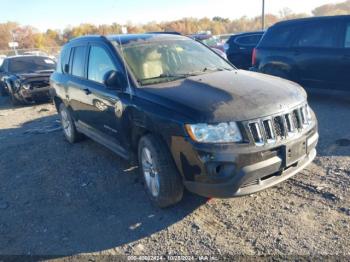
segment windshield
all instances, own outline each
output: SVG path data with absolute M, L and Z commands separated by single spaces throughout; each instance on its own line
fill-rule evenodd
M 234 68 L 227 62 L 211 50 L 201 44 L 189 39 L 179 40 L 175 40 L 163 40 L 137 43 L 135 42 L 123 46 L 123 50 L 125 57 L 127 63 L 140 84 L 141 86 L 172 81 L 188 77 L 216 71 L 229 70 L 234 70 Z
M 51 70 L 55 70 L 56 66 L 56 65 L 55 61 L 47 57 L 31 57 L 27 56 L 29 57 L 21 57 L 13 58 L 9 60 L 9 72 L 16 73 L 33 73 L 43 71 Z

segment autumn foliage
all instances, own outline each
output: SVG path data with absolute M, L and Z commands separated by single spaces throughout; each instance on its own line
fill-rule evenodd
M 20 25 L 15 22 L 0 23 L 0 50 L 4 50 L 8 49 L 8 42 L 15 41 L 19 43 L 19 48 L 28 49 L 32 49 L 36 48 L 46 50 L 60 46 L 70 39 L 80 36 L 90 34 L 117 34 L 121 33 L 122 25 L 116 23 L 108 25 L 96 25 L 84 23 L 78 26 L 67 28 L 61 31 L 49 29 L 45 32 L 40 32 L 36 29 L 30 26 L 26 26 Z M 257 30 L 261 30 L 261 16 L 250 18 L 244 16 L 240 18 L 232 20 L 227 18 L 215 17 L 211 19 L 207 18 L 184 18 L 180 20 L 159 23 L 151 22 L 142 25 L 128 24 L 123 26 L 127 27 L 129 33 L 136 33 L 160 31 L 175 31 L 184 34 L 196 33 L 202 31 L 211 31 L 213 35 L 234 33 Z M 348 0 L 342 3 L 325 5 L 318 7 L 313 10 L 312 14 L 316 16 L 346 14 L 350 14 L 350 0 Z M 265 20 L 267 27 L 281 20 L 305 17 L 309 15 L 305 14 L 294 14 L 287 8 L 281 11 L 279 15 L 267 14 Z

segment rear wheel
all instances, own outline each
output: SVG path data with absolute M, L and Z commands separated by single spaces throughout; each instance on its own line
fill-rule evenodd
M 181 200 L 183 195 L 183 185 L 181 177 L 177 170 L 171 155 L 165 143 L 160 139 L 152 135 L 146 135 L 140 139 L 138 150 L 138 156 L 141 174 L 142 175 L 147 193 L 154 204 L 159 207 L 164 208 L 175 204 Z
M 69 111 L 64 104 L 65 103 L 61 103 L 59 107 L 59 113 L 63 130 L 63 132 L 67 140 L 71 143 L 75 143 L 79 141 L 83 138 L 83 135 L 77 131 L 75 124 L 72 117 L 71 116 Z

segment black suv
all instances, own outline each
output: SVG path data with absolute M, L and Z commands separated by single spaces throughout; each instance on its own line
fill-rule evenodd
M 252 70 L 285 78 L 299 83 L 308 88 L 350 91 L 350 16 L 335 16 L 331 17 L 320 17 L 300 19 L 281 22 L 276 24 L 270 28 L 268 30 L 254 52 L 253 57 L 253 66 Z
M 177 202 L 182 198 L 184 186 L 191 191 L 207 197 L 230 197 L 250 194 L 272 186 L 294 175 L 310 163 L 316 155 L 315 147 L 318 140 L 317 119 L 308 105 L 305 91 L 298 85 L 278 78 L 236 69 L 205 45 L 183 36 L 160 34 L 144 34 L 142 35 L 98 36 L 83 37 L 71 41 L 63 47 L 56 72 L 51 76 L 52 94 L 56 107 L 60 115 L 65 136 L 72 143 L 81 139 L 83 134 L 104 145 L 125 159 L 137 158 L 148 195 L 155 204 L 163 208 Z
M 238 68 L 241 69 L 247 70 L 251 67 L 252 61 L 252 56 L 253 50 L 257 45 L 261 39 L 264 33 L 263 31 L 259 31 L 255 32 L 249 32 L 233 35 L 229 38 L 225 45 L 226 53 L 228 60 Z
M 56 62 L 49 57 L 41 56 L 16 56 L 12 57 L 9 57 L 4 60 L 0 68 L 0 95 L 4 96 L 9 95 L 13 104 L 15 105 L 23 103 L 31 103 L 37 101 L 47 100 L 50 98 L 49 89 L 50 89 L 49 80 L 50 76 L 56 68 Z

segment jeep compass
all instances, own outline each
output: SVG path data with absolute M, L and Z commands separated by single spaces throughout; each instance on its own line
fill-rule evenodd
M 206 197 L 226 198 L 251 194 L 275 185 L 298 173 L 315 158 L 318 139 L 317 121 L 312 109 L 308 106 L 306 93 L 298 84 L 275 77 L 252 72 L 238 70 L 232 65 L 206 46 L 187 37 L 167 34 L 140 34 L 138 35 L 86 36 L 72 40 L 63 47 L 56 71 L 51 77 L 51 93 L 62 122 L 64 134 L 69 142 L 74 143 L 85 137 L 92 138 L 127 160 L 137 159 L 147 193 L 154 204 L 163 208 L 181 201 L 184 188 L 190 191 Z

